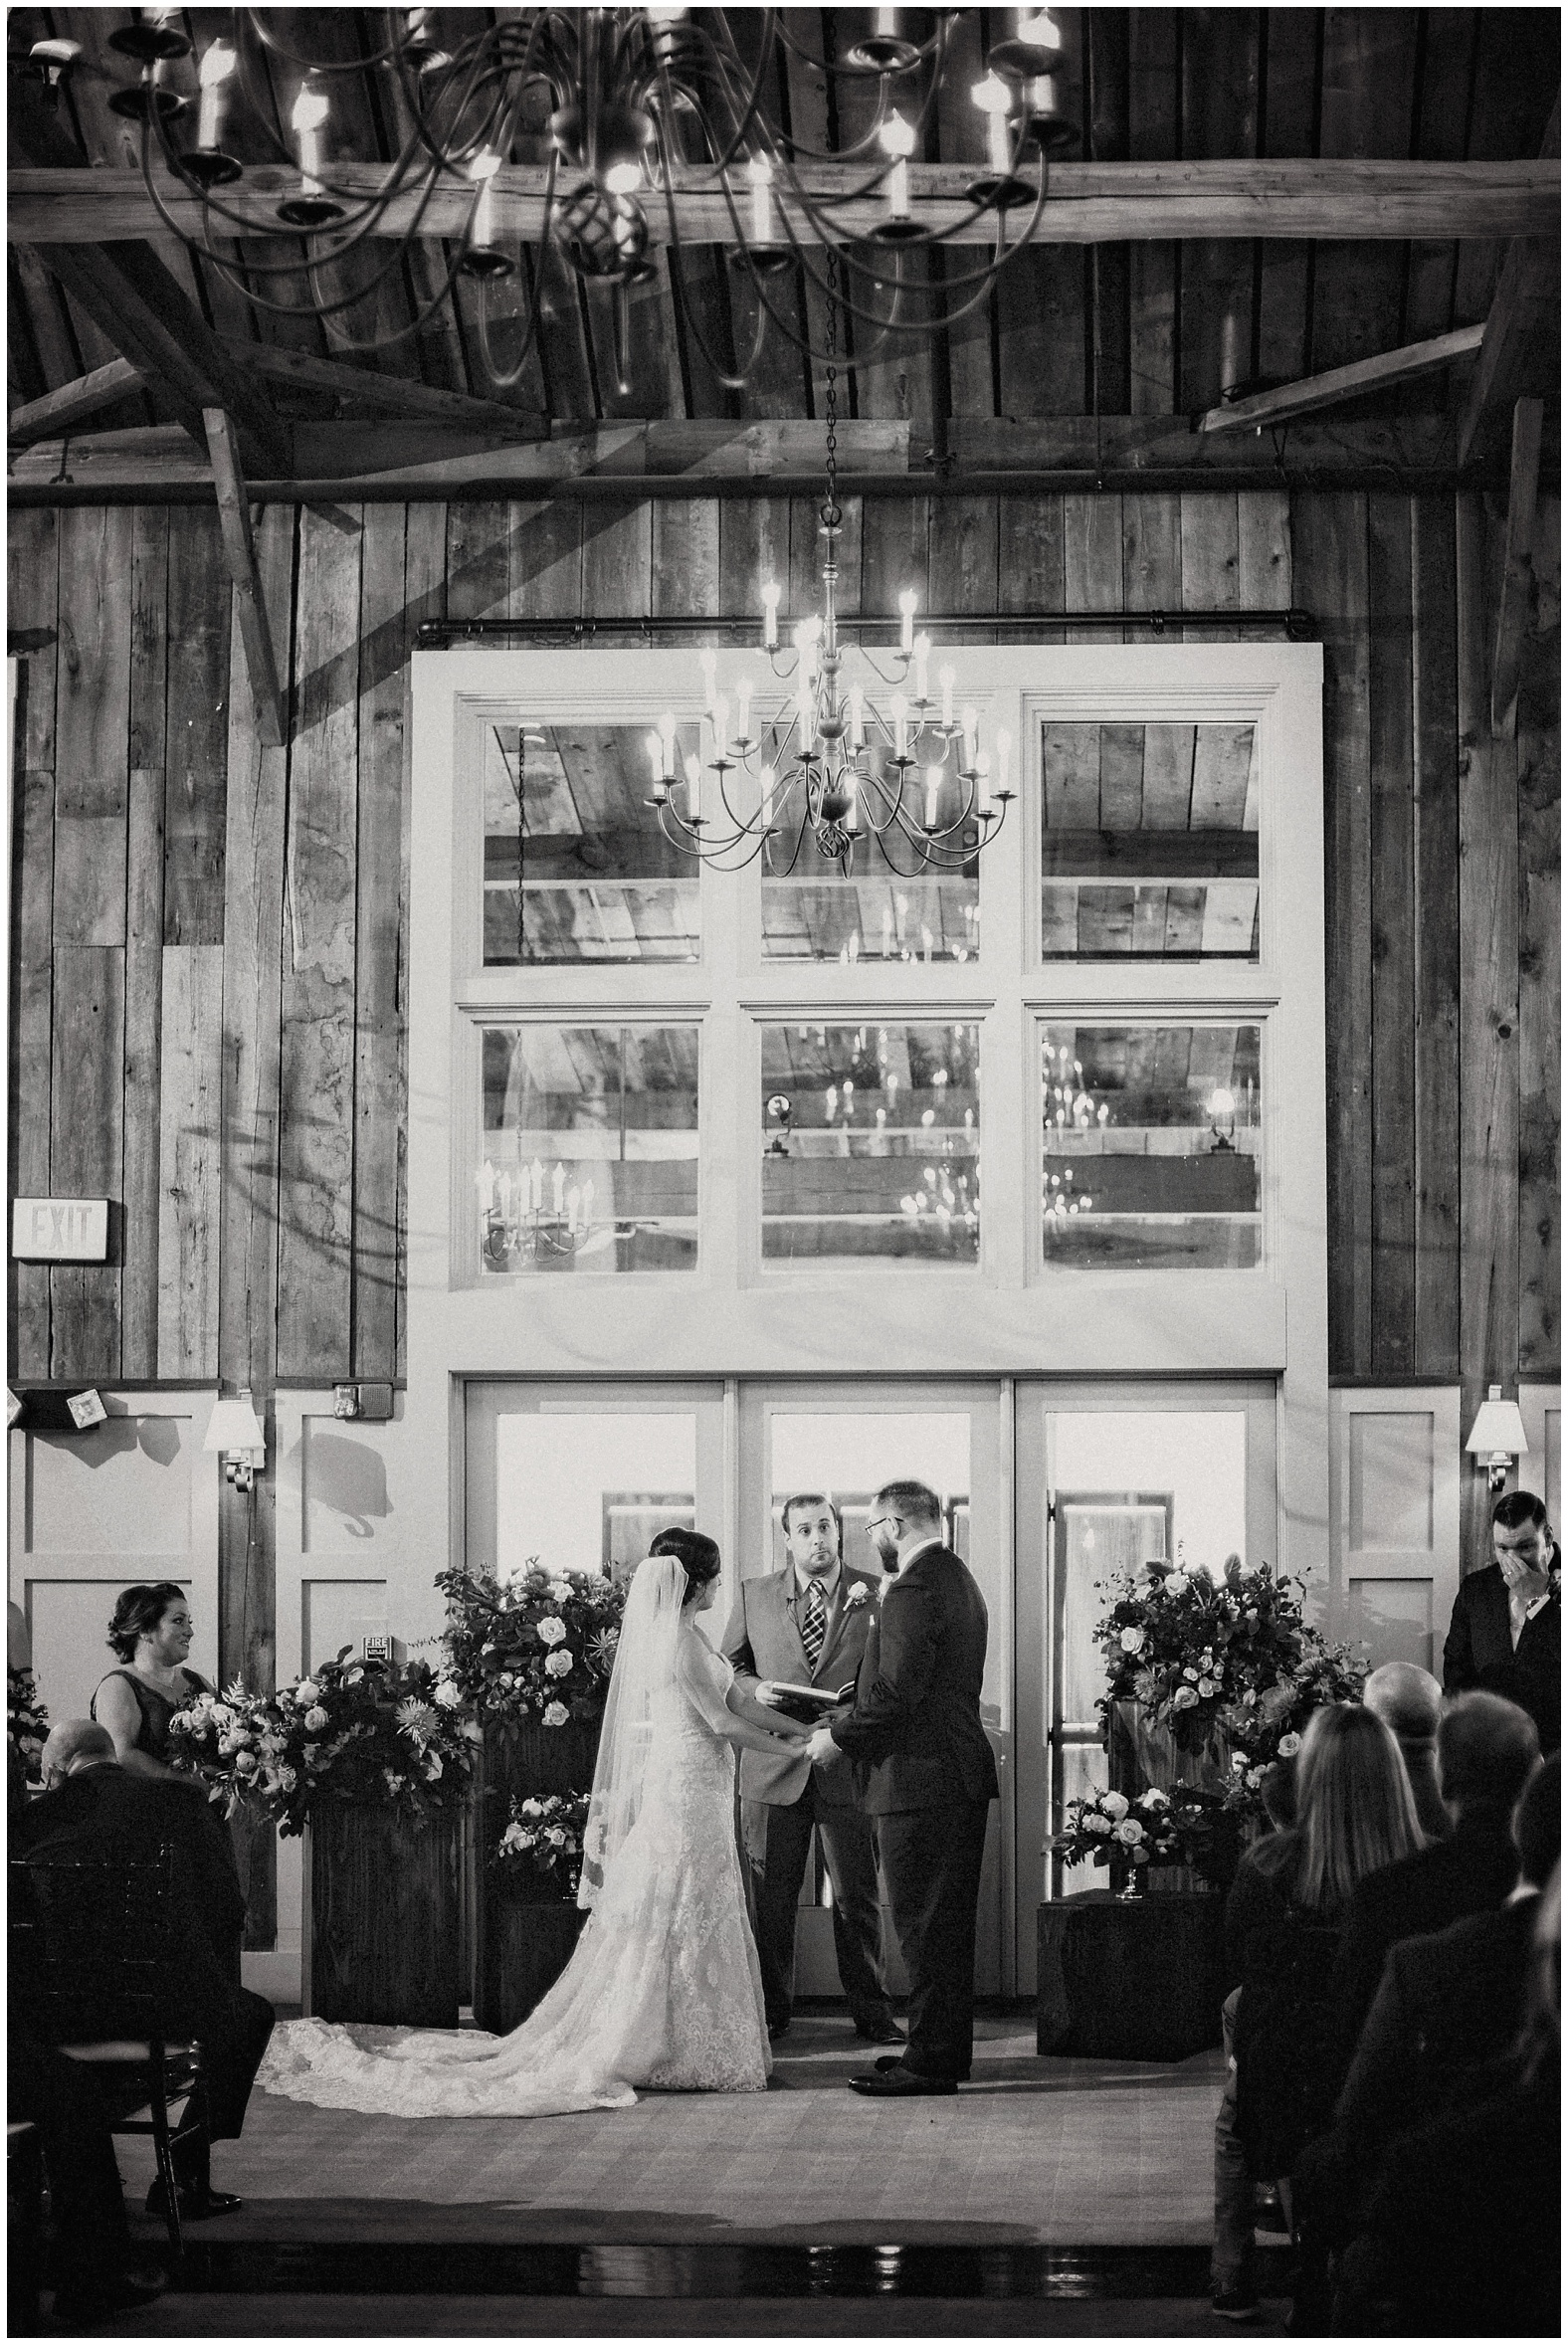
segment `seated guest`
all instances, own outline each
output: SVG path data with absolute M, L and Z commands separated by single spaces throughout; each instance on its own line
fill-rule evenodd
M 196 1808 L 182 1789 L 129 1776 L 121 1769 L 108 1731 L 90 1721 L 65 1721 L 53 1728 L 43 1753 L 46 1789 L 13 1832 L 13 1850 L 37 1860 L 51 1854 L 105 1860 L 150 1856 L 165 1843 L 174 1850 L 174 1889 L 177 1956 L 169 1977 L 166 2028 L 170 2037 L 196 2037 L 205 2048 L 212 2139 L 238 2138 L 256 2071 L 275 2023 L 271 2004 L 234 1983 L 229 1957 L 236 1957 L 245 1913 L 237 1882 L 216 1848 L 207 1810 Z M 206 2143 L 187 2143 L 179 2176 L 182 2210 L 198 2217 L 238 2205 L 236 2198 L 212 2190 L 206 2168 Z M 149 2211 L 162 2212 L 161 2183 L 149 2199 Z
M 1560 1669 L 1561 1557 L 1542 1500 L 1530 1491 L 1505 1492 L 1493 1506 L 1491 1530 L 1493 1562 L 1462 1579 L 1444 1652 L 1444 1692 L 1449 1695 L 1479 1688 L 1495 1692 L 1523 1707 L 1534 1720 L 1542 1752 L 1549 1756 L 1560 1744 Z
M 36 2124 L 41 2138 L 59 2267 L 52 2317 L 56 2325 L 75 2329 L 153 2300 L 168 2283 L 163 2269 L 133 2254 L 102 2081 L 92 2069 L 70 2059 L 32 2034 L 19 2014 L 12 2010 L 7 2041 L 8 2120 Z
M 1519 1855 L 1520 1882 L 1502 1907 L 1462 1918 L 1437 1933 L 1407 1938 L 1392 1947 L 1336 2109 L 1334 2130 L 1309 2148 L 1297 2180 L 1314 2229 L 1338 2245 L 1351 2235 L 1357 2205 L 1385 2144 L 1395 2135 L 1436 2120 L 1451 2106 L 1473 2097 L 1475 2072 L 1515 2044 L 1524 2021 L 1539 1897 L 1559 1860 L 1561 1762 L 1556 1755 L 1532 1775 L 1513 1812 L 1512 1833 Z
M 1511 2055 L 1474 2073 L 1470 2103 L 1422 2130 L 1402 2133 L 1389 2142 L 1357 2236 L 1340 2258 L 1333 2334 L 1556 2336 L 1560 2335 L 1560 1870 L 1553 1870 L 1547 1889 L 1530 1904 L 1536 1918 L 1524 2028 Z
M 194 1779 L 178 1774 L 168 1765 L 169 1719 L 201 1693 L 214 1690 L 200 1674 L 185 1665 L 194 1631 L 184 1591 L 173 1582 L 128 1587 L 118 1597 L 106 1639 L 121 1664 L 101 1678 L 90 1703 L 92 1717 L 110 1731 L 121 1766 L 130 1774 L 153 1780 L 172 1780 L 189 1790 Z
M 1243 1859 L 1226 1908 L 1227 1945 L 1243 1976 L 1235 2016 L 1235 2127 L 1251 2179 L 1281 2181 L 1289 2176 L 1303 2145 L 1328 2124 L 1333 2100 L 1324 2093 L 1323 2045 L 1328 2019 L 1328 1986 L 1343 1916 L 1361 1879 L 1421 1847 L 1421 1836 L 1409 1782 L 1394 1737 L 1378 1717 L 1358 1705 L 1341 1704 L 1312 1712 L 1294 1766 L 1296 1824 L 1259 1843 Z M 1239 2187 L 1233 2158 L 1225 2176 L 1225 2204 L 1220 2203 L 1221 2165 L 1217 2138 L 1217 2228 L 1212 2269 L 1215 2310 L 1242 2317 L 1256 2304 L 1252 2266 L 1252 2193 Z
M 1452 1826 L 1437 1782 L 1436 1737 L 1443 1696 L 1442 1687 L 1432 1672 L 1406 1661 L 1390 1661 L 1373 1670 L 1365 1680 L 1361 1699 L 1393 1731 L 1406 1765 L 1422 1829 L 1429 1841 L 1446 1838 Z
M 1437 1731 L 1440 1785 L 1454 1825 L 1450 1838 L 1405 1858 L 1359 1886 L 1350 1910 L 1333 1981 L 1333 2096 L 1342 2085 L 1391 1947 L 1402 1939 L 1439 1930 L 1463 1916 L 1499 1907 L 1516 1883 L 1519 1859 L 1510 1830 L 1513 1807 L 1540 1758 L 1535 1728 L 1521 1708 L 1493 1693 L 1474 1692 L 1458 1696 L 1445 1710 Z

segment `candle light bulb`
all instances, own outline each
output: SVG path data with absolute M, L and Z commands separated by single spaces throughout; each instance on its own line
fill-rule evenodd
M 890 708 L 894 723 L 895 757 L 901 761 L 905 759 L 907 752 L 907 726 L 906 703 L 902 695 L 895 695 L 891 697 Z
M 726 754 L 729 737 L 729 704 L 727 696 L 720 695 L 715 698 L 713 710 L 713 726 L 715 751 L 716 757 L 723 758 Z
M 202 58 L 199 75 L 201 92 L 197 143 L 204 149 L 216 148 L 219 140 L 224 86 L 235 71 L 236 51 L 220 39 L 213 42 Z
M 655 781 L 662 780 L 665 775 L 665 745 L 659 732 L 655 729 L 647 735 L 647 744 Z
M 499 154 L 492 149 L 486 149 L 475 158 L 469 169 L 469 177 L 480 186 L 480 193 L 470 233 L 470 248 L 476 250 L 489 250 L 493 244 L 493 183 L 501 161 Z
M 942 774 L 942 766 L 934 764 L 926 767 L 925 808 L 925 827 L 928 832 L 934 831 L 936 827 L 939 788 Z
M 962 715 L 965 763 L 969 767 L 973 767 L 976 751 L 978 716 L 976 708 L 972 705 L 965 705 Z
M 329 115 L 330 101 L 325 92 L 307 81 L 300 89 L 291 114 L 292 125 L 299 140 L 299 164 L 302 181 L 301 192 L 306 195 L 320 194 L 321 190 L 317 174 L 320 161 L 320 132 Z
M 778 613 L 781 591 L 776 583 L 769 581 L 762 586 L 762 598 L 764 606 L 764 650 L 775 650 L 778 642 Z
M 694 752 L 686 756 L 685 769 L 687 787 L 688 820 L 693 826 L 700 821 L 701 760 Z
M 704 703 L 707 710 L 712 711 L 716 694 L 716 655 L 711 648 L 704 648 L 699 655 L 699 664 L 703 680 Z
M 953 697 L 955 683 L 955 672 L 951 666 L 944 666 L 939 673 L 939 682 L 941 692 L 941 715 L 943 726 L 951 727 L 953 719 Z
M 665 779 L 672 778 L 675 770 L 674 759 L 675 754 L 676 720 L 673 712 L 667 710 L 661 718 L 659 727 L 662 751 L 661 777 Z
M 898 601 L 901 616 L 900 649 L 906 658 L 912 655 L 914 630 L 913 621 L 918 599 L 914 589 L 910 588 L 899 592 Z
M 750 707 L 752 684 L 749 678 L 743 676 L 737 679 L 735 687 L 738 713 L 737 740 L 743 742 L 749 739 Z
M 552 1199 L 554 1216 L 558 1221 L 562 1213 L 565 1185 L 565 1173 L 563 1165 L 558 1161 L 554 1168 L 552 1176 Z
M 915 697 L 922 704 L 928 699 L 928 664 L 931 645 L 929 636 L 922 632 L 914 638 L 913 647 L 915 666 L 916 690 Z
M 991 760 L 983 751 L 977 758 L 976 767 L 979 784 L 978 797 L 979 811 L 984 818 L 992 814 L 990 770 Z
M 765 247 L 771 240 L 771 209 L 770 188 L 772 177 L 772 163 L 764 153 L 751 157 L 746 168 L 751 187 L 751 237 L 754 244 Z
M 994 175 L 1005 176 L 1010 173 L 1011 160 L 1008 115 L 1012 102 L 1011 94 L 1005 82 L 993 72 L 971 88 L 971 99 L 985 115 L 987 123 L 988 164 Z
M 887 178 L 887 204 L 889 218 L 907 219 L 910 213 L 909 198 L 908 159 L 914 149 L 915 135 L 913 127 L 895 110 L 882 126 L 879 136 L 883 150 L 891 159 L 892 165 Z

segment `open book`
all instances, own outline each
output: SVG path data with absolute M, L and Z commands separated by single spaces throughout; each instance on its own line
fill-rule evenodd
M 856 1682 L 853 1678 L 835 1691 L 824 1687 L 803 1686 L 783 1681 L 774 1681 L 782 1698 L 776 1706 L 785 1714 L 805 1723 L 815 1723 L 844 1704 L 853 1702 L 856 1690 Z

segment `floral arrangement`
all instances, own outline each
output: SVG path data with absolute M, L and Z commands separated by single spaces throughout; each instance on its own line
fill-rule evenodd
M 1112 1705 L 1130 1699 L 1150 1723 L 1168 1730 L 1177 1748 L 1193 1754 L 1225 1740 L 1244 1751 L 1243 1794 L 1258 1791 L 1246 1778 L 1277 1757 L 1292 1755 L 1284 1745 L 1317 1702 L 1356 1697 L 1365 1672 L 1344 1647 L 1331 1647 L 1302 1620 L 1303 1583 L 1263 1564 L 1249 1569 L 1233 1554 L 1219 1577 L 1158 1560 L 1112 1583 L 1110 1605 L 1093 1633 L 1107 1660 L 1107 1691 L 1097 1706 L 1107 1738 Z
M 512 1801 L 507 1824 L 490 1862 L 504 1879 L 544 1875 L 564 1900 L 576 1897 L 590 1801 L 588 1794 L 568 1793 Z
M 1189 1864 L 1203 1868 L 1210 1866 L 1231 1837 L 1225 1795 L 1194 1788 L 1179 1781 L 1169 1793 L 1153 1787 L 1132 1798 L 1112 1789 L 1067 1803 L 1065 1829 L 1053 1837 L 1050 1847 L 1070 1863 L 1087 1860 L 1095 1865 Z
M 8 1753 L 19 1764 L 27 1782 L 40 1781 L 40 1759 L 50 1728 L 47 1710 L 38 1695 L 35 1676 L 30 1668 L 8 1666 Z
M 253 1804 L 277 1823 L 283 1836 L 298 1835 L 314 1810 L 329 1800 L 397 1809 L 416 1822 L 465 1798 L 483 1732 L 463 1691 L 449 1672 L 438 1674 L 423 1660 L 397 1664 L 378 1660 L 353 1660 L 347 1647 L 304 1679 L 270 1696 L 253 1696 L 238 1682 L 219 1695 L 204 1694 L 170 1720 L 171 1764 L 200 1776 L 230 1813 L 242 1803 Z
M 450 1609 L 444 1640 L 449 1677 L 486 1718 L 507 1726 L 532 1718 L 553 1729 L 573 1720 L 590 1724 L 602 1714 L 620 1632 L 627 1591 L 606 1578 L 575 1572 L 548 1573 L 534 1558 L 517 1578 L 504 1584 L 457 1569 L 438 1575 L 437 1585 L 447 1596 Z

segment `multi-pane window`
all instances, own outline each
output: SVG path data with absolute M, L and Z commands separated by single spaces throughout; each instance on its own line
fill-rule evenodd
M 485 879 L 484 957 L 487 965 L 609 963 L 647 964 L 696 960 L 700 953 L 697 866 L 667 839 L 648 802 L 655 775 L 647 724 L 532 721 L 524 716 L 517 722 L 491 722 L 484 728 Z M 678 729 L 673 753 L 679 762 L 698 747 L 694 724 Z
M 697 1258 L 698 1162 L 698 1030 L 697 1026 L 529 1023 L 483 1029 L 483 1132 L 476 1186 L 479 1260 L 485 1273 L 571 1271 L 586 1273 L 692 1270 Z
M 1087 722 L 1045 721 L 1041 736 L 1043 796 L 1041 913 L 1042 953 L 1047 962 L 1134 958 L 1144 962 L 1258 961 L 1260 948 L 1259 785 L 1257 731 L 1252 723 Z
M 761 1034 L 762 1252 L 766 1262 L 868 1261 L 922 1266 L 978 1263 L 980 1243 L 979 1026 L 963 1022 L 907 1024 L 871 1016 L 856 1024 L 783 1023 L 764 1025 Z
M 979 858 L 974 855 L 953 869 L 899 876 L 873 847 L 859 846 L 847 875 L 840 861 L 822 856 L 809 826 L 795 826 L 774 835 L 762 876 L 764 960 L 886 965 L 971 962 L 979 958 Z M 923 813 L 933 790 L 938 821 L 946 820 L 961 803 L 961 745 L 936 740 L 934 753 L 909 770 L 903 801 L 916 818 Z M 885 815 L 885 803 L 867 792 L 858 817 L 863 828 Z M 889 835 L 895 864 L 913 866 L 908 843 Z M 971 824 L 967 841 L 961 833 L 952 843 L 955 853 L 972 843 L 979 824 Z M 895 778 L 889 768 L 886 787 L 893 789 Z
M 1262 1112 L 1259 1024 L 1186 1021 L 1103 1024 L 1063 1020 L 1042 1025 L 1042 1242 L 1046 1267 L 1104 1269 L 1254 1269 L 1262 1262 Z

